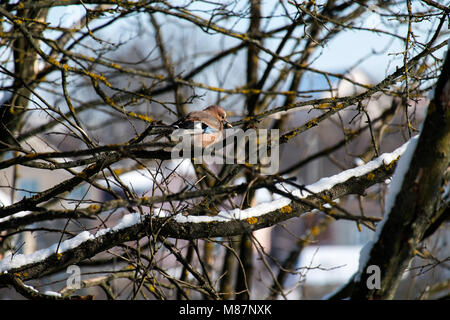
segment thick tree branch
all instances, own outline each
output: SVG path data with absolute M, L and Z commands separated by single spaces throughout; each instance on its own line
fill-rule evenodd
M 351 295 L 352 299 L 392 299 L 395 293 L 403 273 L 419 244 L 429 228 L 439 217 L 443 213 L 440 209 L 441 190 L 444 175 L 450 163 L 450 57 L 448 51 L 435 91 L 434 97 L 429 104 L 426 118 L 415 150 L 410 163 L 405 163 L 404 173 L 396 173 L 393 179 L 398 179 L 399 189 L 391 191 L 391 201 L 395 201 L 388 212 L 388 217 L 377 232 L 375 243 L 369 243 L 365 249 L 368 256 L 361 260 L 359 272 L 355 278 L 354 289 Z M 371 265 L 378 265 L 381 270 L 381 287 L 369 289 L 366 283 L 369 276 L 364 270 Z

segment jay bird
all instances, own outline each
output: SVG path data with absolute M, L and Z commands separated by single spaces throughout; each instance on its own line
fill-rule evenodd
M 201 133 L 201 139 L 202 149 L 222 139 L 224 128 L 232 128 L 231 124 L 227 121 L 226 112 L 219 105 L 211 105 L 201 111 L 193 111 L 187 114 L 184 118 L 180 119 L 172 124 L 173 127 L 183 129 L 198 129 Z

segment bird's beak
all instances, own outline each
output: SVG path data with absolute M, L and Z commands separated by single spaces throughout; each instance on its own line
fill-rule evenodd
M 226 120 L 224 120 L 223 123 L 225 128 L 232 128 L 232 125 Z

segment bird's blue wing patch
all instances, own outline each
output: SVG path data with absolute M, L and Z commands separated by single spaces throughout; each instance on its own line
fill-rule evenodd
M 218 132 L 218 130 L 210 127 L 208 125 L 204 130 L 203 132 L 208 134 L 216 132 Z

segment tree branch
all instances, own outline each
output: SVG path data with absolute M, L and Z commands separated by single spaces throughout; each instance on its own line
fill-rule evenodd
M 264 203 L 245 210 L 233 210 L 221 212 L 216 216 L 184 216 L 180 214 L 170 216 L 166 212 L 154 210 L 152 214 L 142 216 L 137 213 L 127 215 L 114 228 L 101 230 L 95 235 L 91 235 L 86 231 L 74 238 L 60 244 L 60 248 L 69 247 L 61 252 L 55 253 L 56 246 L 45 249 L 45 255 L 42 251 L 34 254 L 39 257 L 45 256 L 34 261 L 32 256 L 16 255 L 12 257 L 6 257 L 0 261 L 0 287 L 8 284 L 11 272 L 23 280 L 31 279 L 53 273 L 66 267 L 71 264 L 75 264 L 124 242 L 141 239 L 149 234 L 158 234 L 162 236 L 184 239 L 192 239 L 233 236 L 271 226 L 294 217 L 297 217 L 303 213 L 324 205 L 331 200 L 339 198 L 349 194 L 362 194 L 368 187 L 386 180 L 393 172 L 398 158 L 406 148 L 406 144 L 389 154 L 383 154 L 378 158 L 360 167 L 345 171 L 335 176 L 323 179 L 306 188 L 316 193 L 312 195 L 303 195 L 300 189 L 292 193 L 313 204 L 314 208 L 304 202 L 295 202 L 283 197 L 270 203 Z

